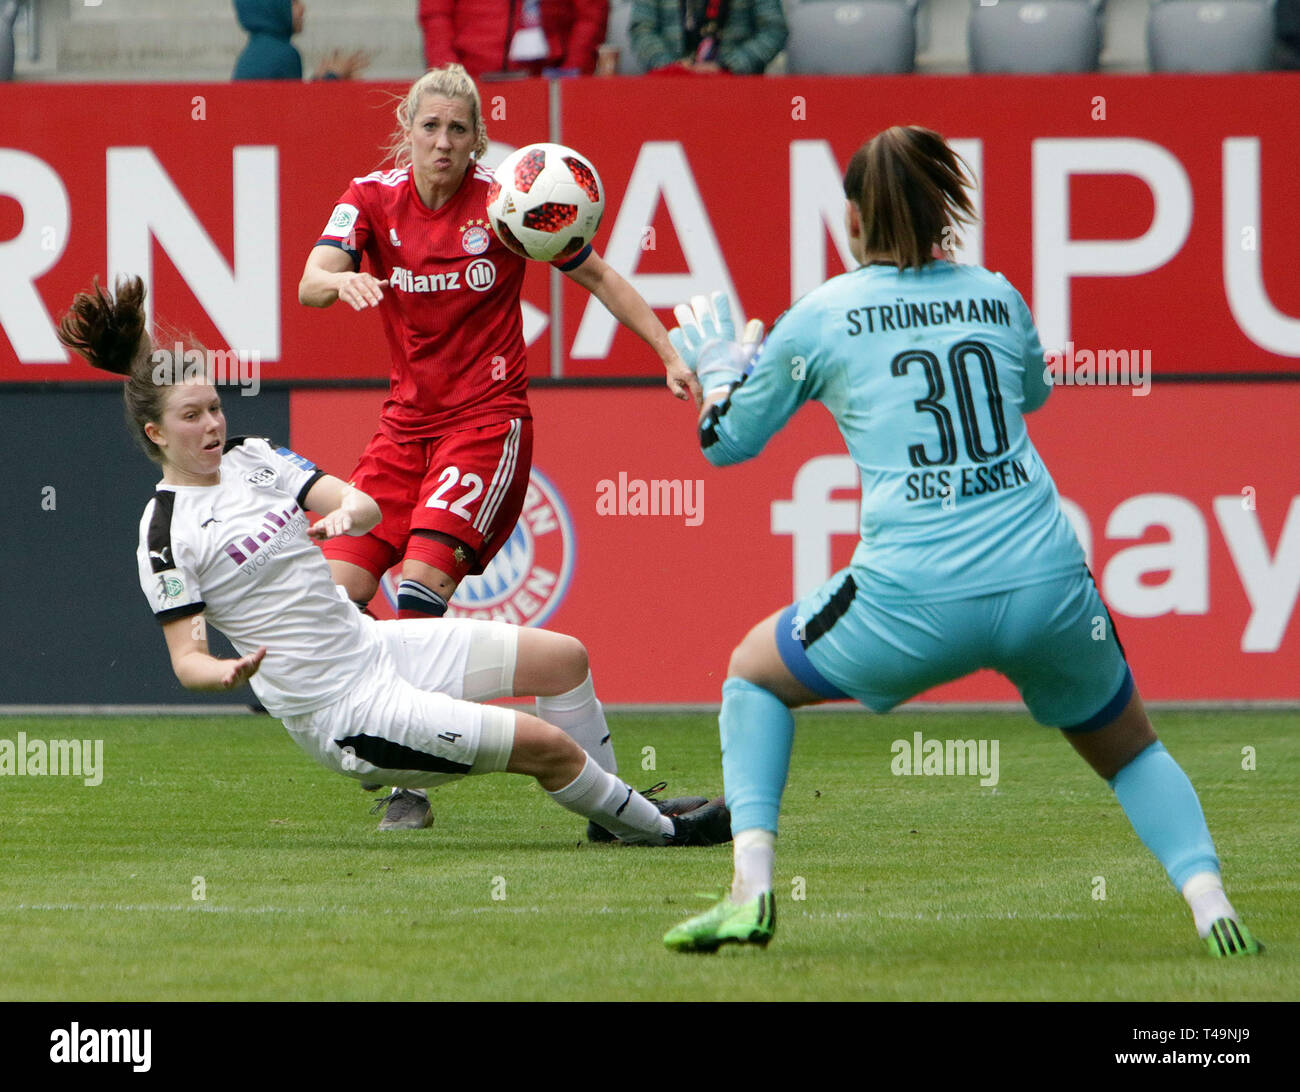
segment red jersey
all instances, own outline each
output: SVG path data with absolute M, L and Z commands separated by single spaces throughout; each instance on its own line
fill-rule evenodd
M 392 363 L 390 394 L 381 413 L 380 429 L 394 441 L 409 441 L 531 416 L 526 397 L 527 381 L 520 298 L 526 260 L 504 247 L 490 227 L 485 212 L 491 172 L 472 162 L 459 189 L 443 207 L 432 211 L 421 201 L 409 166 L 355 178 L 337 204 L 317 244 L 338 246 L 351 256 L 358 271 L 363 252 L 375 277 L 388 280 L 380 306 Z

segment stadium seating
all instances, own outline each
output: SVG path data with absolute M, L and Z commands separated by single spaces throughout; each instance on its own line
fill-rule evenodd
M 789 72 L 809 74 L 862 74 L 911 73 L 915 66 L 917 0 L 808 0 L 788 8 L 789 38 L 786 49 Z
M 1264 0 L 1152 0 L 1147 26 L 1148 53 L 1152 70 L 1164 72 L 1226 72 L 1267 70 L 1270 66 L 1274 35 L 1273 4 Z
M 857 72 L 1088 71 L 1097 67 L 1112 72 L 1175 71 L 1255 70 L 1265 66 L 1272 35 L 1272 0 L 1105 0 L 1105 8 L 1091 0 L 1000 0 L 982 5 L 974 0 L 784 0 L 791 33 L 786 56 L 779 56 L 768 71 L 851 73 Z M 245 40 L 229 0 L 109 0 L 97 5 L 30 0 L 21 9 L 15 26 L 17 79 L 23 80 L 227 80 Z M 329 50 L 365 48 L 374 54 L 365 79 L 407 81 L 421 70 L 421 52 L 414 0 L 309 0 L 306 30 L 294 39 L 309 69 Z M 632 0 L 610 0 L 608 42 L 619 47 L 618 74 L 635 76 L 642 69 L 627 39 Z
M 16 28 L 19 45 L 17 67 L 19 79 L 62 80 L 228 80 L 248 37 L 239 27 L 231 0 L 104 0 L 100 3 L 35 1 L 33 6 L 39 9 L 38 41 L 31 42 L 26 18 L 22 15 Z M 422 39 L 416 19 L 416 0 L 307 0 L 306 29 L 293 39 L 309 73 L 321 56 L 335 50 L 365 49 L 373 55 L 366 79 L 409 80 L 422 69 Z
M 986 73 L 1067 73 L 1096 71 L 1099 62 L 1101 42 L 1101 3 L 1088 0 L 998 0 L 989 4 L 973 0 L 968 27 L 969 56 L 971 71 Z

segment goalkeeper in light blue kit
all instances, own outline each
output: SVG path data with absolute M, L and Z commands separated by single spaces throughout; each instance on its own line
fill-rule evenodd
M 1012 680 L 1035 720 L 1058 729 L 1109 784 L 1141 840 L 1160 861 L 1191 908 L 1197 930 L 1215 956 L 1252 954 L 1261 950 L 1223 893 L 1218 859 L 1193 786 L 1153 733 L 1115 632 L 1048 472 L 1028 438 L 1023 415 L 1043 405 L 1049 393 L 1040 342 L 1024 299 L 1000 274 L 935 258 L 973 216 L 964 164 L 938 134 L 913 126 L 880 133 L 853 156 L 845 176 L 847 232 L 859 269 L 833 278 L 795 303 L 776 323 L 745 375 L 757 333 L 752 322 L 738 345 L 724 295 L 678 308 L 674 344 L 697 373 L 706 396 L 699 437 L 708 461 L 721 466 L 754 458 L 805 400 L 820 400 L 832 414 L 862 477 L 861 539 L 850 565 L 813 593 L 755 626 L 732 655 L 720 715 L 726 800 L 733 818 L 735 873 L 730 895 L 708 911 L 673 928 L 663 939 L 672 950 L 711 951 L 728 942 L 765 945 L 775 932 L 772 857 L 793 739 L 792 707 L 848 696 L 881 713 L 922 691 L 987 667 Z

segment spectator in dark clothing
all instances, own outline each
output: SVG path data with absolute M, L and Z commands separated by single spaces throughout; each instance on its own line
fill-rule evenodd
M 290 43 L 291 36 L 302 30 L 306 6 L 299 0 L 233 0 L 240 26 L 250 34 L 249 42 L 238 58 L 232 78 L 236 80 L 275 79 L 301 80 L 304 75 L 299 50 Z M 352 78 L 365 69 L 369 59 L 363 50 L 348 54 L 334 51 L 320 62 L 313 75 L 313 79 Z
M 1300 69 L 1300 0 L 1276 0 L 1275 11 L 1276 40 L 1274 66 L 1281 69 Z
M 460 63 L 474 79 L 485 73 L 517 72 L 529 75 L 556 74 L 593 74 L 598 49 L 605 37 L 609 0 L 420 0 L 418 16 L 423 31 L 426 68 L 431 69 L 450 63 Z
M 742 74 L 761 73 L 785 45 L 788 33 L 781 0 L 634 0 L 628 32 L 634 52 L 648 71 L 700 74 L 727 72 Z

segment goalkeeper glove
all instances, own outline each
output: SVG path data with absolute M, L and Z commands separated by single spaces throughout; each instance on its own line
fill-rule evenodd
M 670 341 L 686 363 L 697 375 L 704 395 L 725 391 L 742 377 L 762 339 L 763 323 L 752 319 L 746 326 L 740 341 L 736 340 L 735 325 L 731 315 L 729 296 L 717 291 L 711 297 L 697 296 L 692 298 L 690 305 L 680 304 L 673 309 L 680 326 L 669 332 Z

